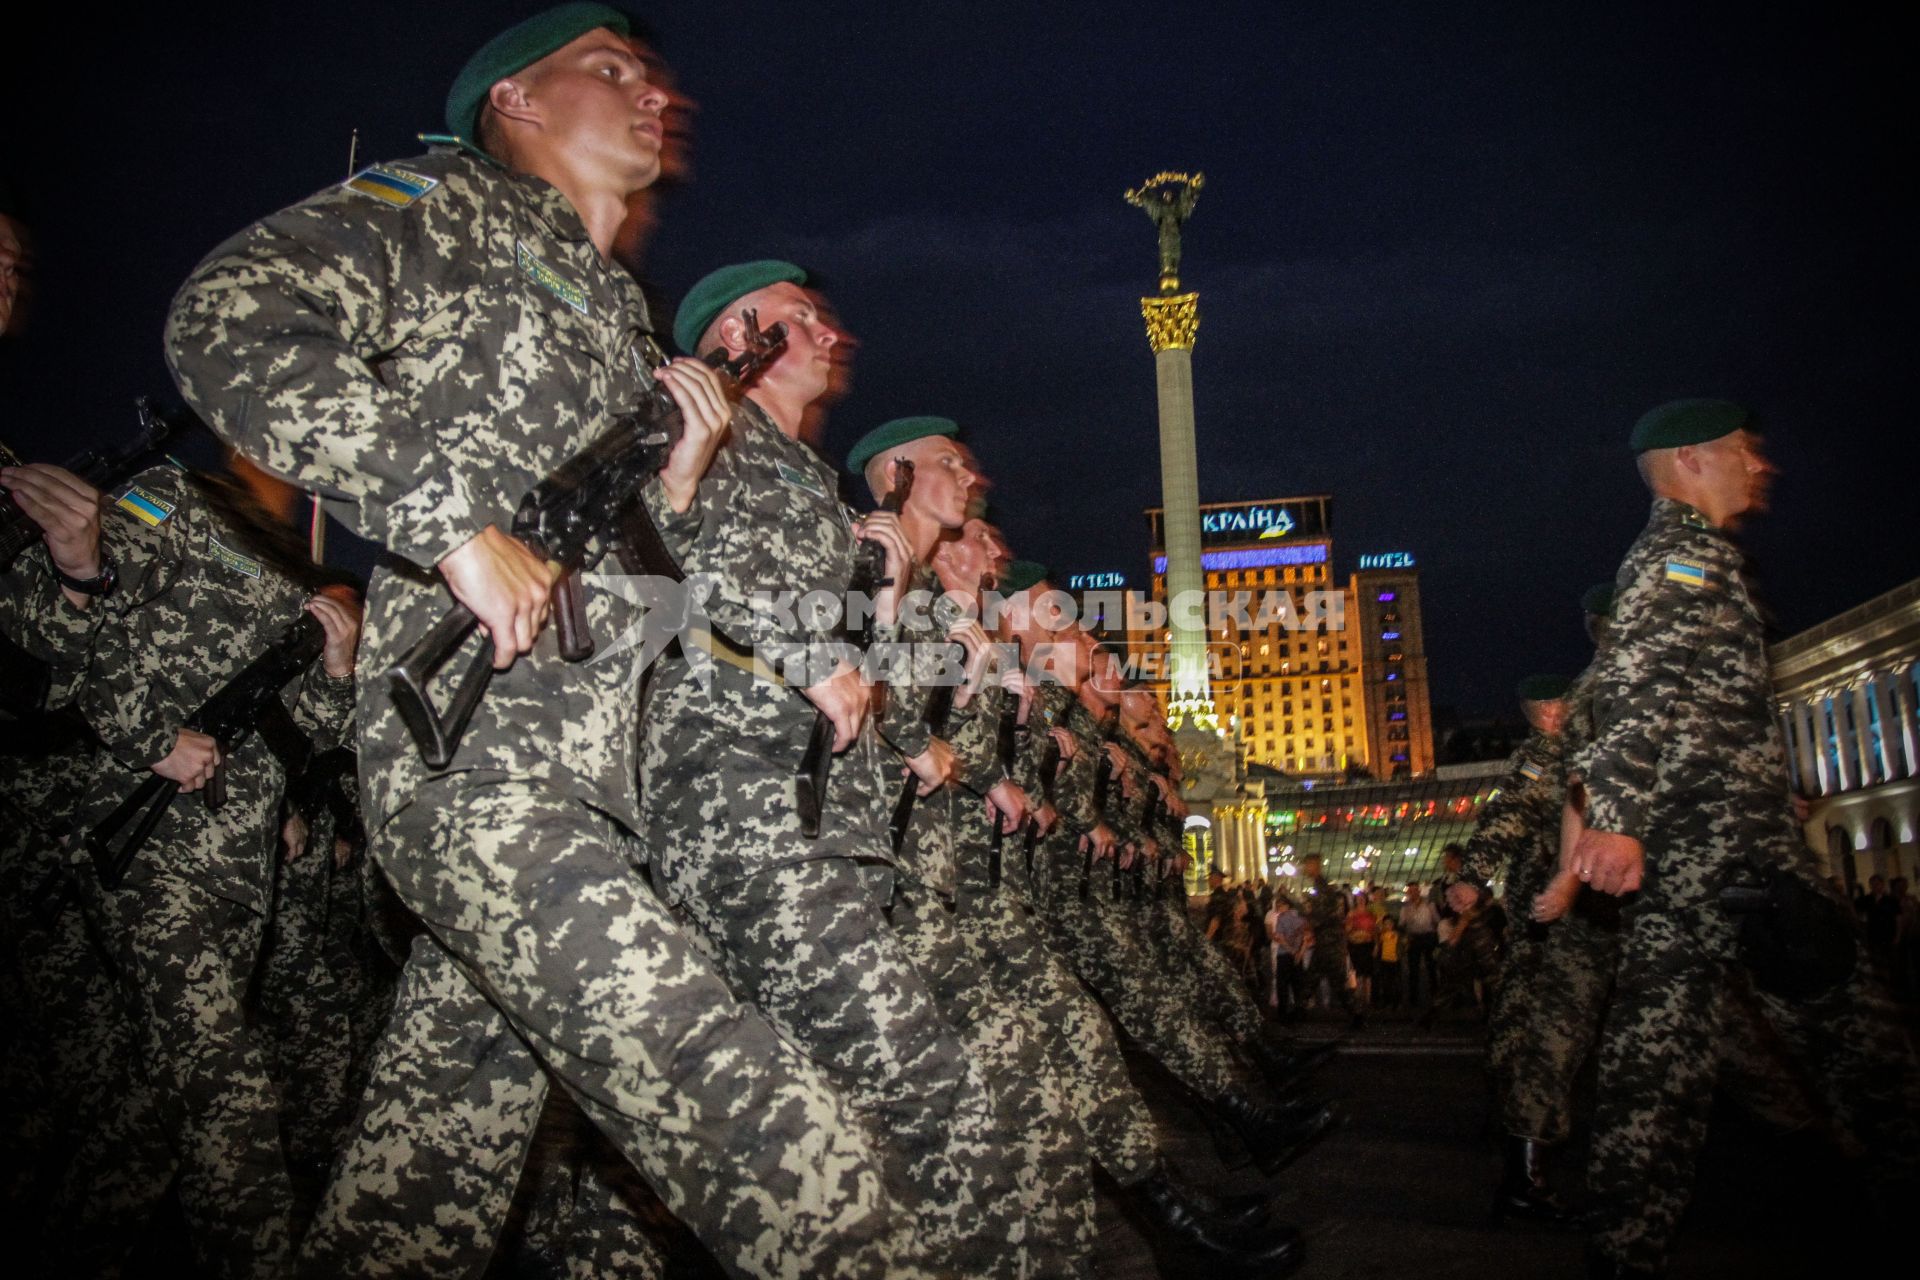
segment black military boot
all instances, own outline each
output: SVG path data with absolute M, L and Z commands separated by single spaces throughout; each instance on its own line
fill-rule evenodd
M 1289 1273 L 1304 1261 L 1304 1243 L 1297 1228 L 1283 1223 L 1270 1224 L 1254 1237 L 1232 1237 L 1197 1213 L 1163 1170 L 1131 1189 L 1133 1202 L 1145 1216 L 1176 1242 L 1234 1268 L 1259 1268 L 1263 1276 Z
M 1326 1062 L 1338 1049 L 1337 1043 L 1329 1042 L 1308 1049 L 1291 1051 L 1263 1039 L 1256 1038 L 1243 1043 L 1241 1047 L 1257 1068 L 1268 1085 L 1278 1095 L 1284 1095 L 1300 1087 L 1312 1071 Z
M 1496 1223 L 1510 1214 L 1552 1224 L 1566 1223 L 1569 1216 L 1566 1207 L 1555 1197 L 1545 1176 L 1545 1148 L 1543 1144 L 1527 1138 L 1508 1136 L 1504 1146 L 1504 1174 L 1495 1200 L 1494 1217 Z
M 1220 1113 L 1233 1127 L 1262 1172 L 1269 1176 L 1277 1173 L 1307 1148 L 1337 1125 L 1339 1115 L 1331 1105 L 1303 1102 L 1276 1108 L 1265 1106 L 1241 1093 L 1233 1093 L 1222 1099 L 1218 1105 Z
M 1197 1185 L 1174 1180 L 1169 1176 L 1177 1192 L 1201 1215 L 1237 1234 L 1249 1231 L 1265 1221 L 1273 1210 L 1273 1198 L 1263 1193 L 1218 1194 Z

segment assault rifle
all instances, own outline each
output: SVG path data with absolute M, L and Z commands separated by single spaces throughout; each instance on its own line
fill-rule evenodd
M 294 724 L 278 696 L 287 683 L 303 672 L 324 651 L 325 633 L 320 623 L 305 611 L 261 653 L 204 702 L 187 720 L 184 727 L 216 739 L 224 760 L 200 793 L 208 811 L 218 811 L 227 800 L 225 757 L 230 757 L 254 731 L 259 730 L 292 779 L 303 771 L 312 744 Z M 179 792 L 179 783 L 154 773 L 84 838 L 102 885 L 110 891 L 119 887 L 136 856 Z
M 1146 784 L 1147 794 L 1144 804 L 1141 823 L 1145 838 L 1160 843 L 1155 831 L 1160 819 L 1163 800 L 1158 787 L 1154 785 L 1152 775 L 1148 775 Z M 1136 865 L 1132 896 L 1137 900 L 1145 895 L 1147 873 L 1146 860 L 1148 855 L 1143 847 Z
M 1096 825 L 1104 821 L 1107 797 L 1113 781 L 1113 764 L 1102 742 L 1096 746 L 1099 754 L 1093 789 L 1092 804 Z M 1084 901 L 1090 894 L 1095 852 L 1093 844 L 1089 836 L 1083 864 L 1083 873 L 1080 888 L 1080 896 Z
M 902 849 L 918 793 L 918 778 L 909 769 L 889 820 L 889 827 L 892 849 L 897 855 Z M 955 695 L 955 686 L 947 683 L 938 685 L 928 691 L 923 706 L 922 719 L 934 737 L 943 737 L 946 733 Z M 933 611 L 936 624 L 943 622 L 941 605 L 947 599 L 943 596 L 935 599 Z
M 527 493 L 515 513 L 511 534 L 562 571 L 553 588 L 555 621 L 560 657 L 571 662 L 583 661 L 595 651 L 588 631 L 580 572 L 597 564 L 639 508 L 642 489 L 663 466 L 685 430 L 681 411 L 663 386 L 654 385 L 636 408 L 617 417 L 606 431 Z M 478 620 L 466 606 L 457 602 L 386 674 L 390 692 L 426 763 L 437 770 L 451 763 L 463 733 L 493 677 L 492 646 L 483 640 L 470 660 L 444 710 L 433 705 L 427 685 L 475 631 Z M 744 383 L 784 352 L 787 330 L 782 322 L 760 331 L 754 311 L 747 311 L 745 352 L 729 359 L 720 348 L 703 359 L 737 383 Z
M 158 448 L 191 417 L 182 406 L 163 412 L 155 408 L 152 398 L 141 395 L 135 402 L 139 425 L 136 437 L 116 449 L 104 451 L 88 447 L 67 460 L 62 467 L 95 489 L 110 489 L 132 474 L 140 460 Z M 40 538 L 43 531 L 20 509 L 6 490 L 0 488 L 0 572 L 10 567 L 22 552 Z
M 997 760 L 1008 779 L 1012 778 L 1018 739 L 1024 727 L 1018 720 L 1020 699 L 1016 694 L 1003 688 L 1001 709 L 996 726 L 995 754 Z M 1002 816 L 989 804 L 990 833 L 989 884 L 997 889 L 1001 881 L 1005 834 Z M 992 590 L 991 579 L 984 579 L 983 590 Z
M 827 782 L 831 767 L 834 726 L 825 712 L 817 709 L 809 741 L 795 775 L 799 813 L 804 837 L 817 838 L 826 801 Z M 893 580 L 885 576 L 885 549 L 877 542 L 863 539 L 856 544 L 853 572 L 848 583 L 848 599 L 863 598 L 869 602 L 880 589 L 893 585 Z M 882 509 L 898 516 L 911 493 L 915 464 L 904 459 L 895 462 L 895 482 L 882 501 Z M 864 622 L 861 647 L 863 654 L 873 647 L 873 614 L 869 612 Z
M 1062 761 L 1060 743 L 1049 733 L 1038 768 L 1039 785 L 1046 805 L 1051 806 L 1055 804 L 1057 777 Z M 1037 818 L 1029 820 L 1024 832 L 1024 860 L 1029 883 L 1032 881 L 1034 856 L 1038 834 L 1039 822 Z

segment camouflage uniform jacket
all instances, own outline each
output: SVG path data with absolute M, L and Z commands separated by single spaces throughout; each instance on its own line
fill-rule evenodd
M 664 658 L 654 670 L 643 722 L 643 821 L 656 864 L 675 903 L 702 885 L 729 884 L 771 867 L 834 856 L 891 861 L 881 808 L 883 748 L 869 725 L 849 749 L 833 759 L 818 839 L 801 835 L 794 777 L 816 718 L 814 708 L 793 686 L 772 676 L 792 662 L 791 674 L 805 684 L 808 654 L 818 659 L 836 637 L 789 604 L 816 591 L 840 597 L 852 572 L 855 541 L 850 516 L 836 497 L 836 471 L 805 443 L 788 438 L 750 398 L 741 403 L 688 512 L 674 514 L 655 489 L 647 500 L 664 540 L 704 600 L 705 612 L 718 632 L 759 660 L 759 674 L 700 651 Z
M 0 579 L 0 628 L 22 651 L 48 666 L 49 681 L 38 709 L 21 708 L 24 719 L 0 718 L 0 730 L 11 737 L 0 757 L 0 800 L 11 806 L 13 820 L 30 824 L 42 832 L 62 833 L 68 830 L 97 768 L 98 743 L 78 720 L 74 700 L 84 689 L 85 668 L 104 609 L 78 609 L 66 599 L 53 574 L 43 545 L 28 548 Z M 104 555 L 119 564 L 125 560 L 119 521 L 103 520 L 101 541 Z
M 1062 832 L 1076 836 L 1089 832 L 1105 819 L 1105 813 L 1095 807 L 1096 777 L 1104 758 L 1104 733 L 1099 722 L 1078 697 L 1070 692 L 1064 715 L 1064 725 L 1075 737 L 1076 749 L 1072 759 L 1063 762 L 1056 784 L 1056 806 L 1062 816 Z M 1109 782 L 1104 810 L 1110 813 L 1116 797 L 1117 787 Z
M 1513 754 L 1495 796 L 1482 807 L 1466 849 L 1466 868 L 1483 881 L 1502 880 L 1506 899 L 1522 910 L 1543 889 L 1558 863 L 1560 821 L 1566 793 L 1563 736 L 1545 734 L 1535 730 Z
M 986 682 L 963 707 L 955 700 L 940 736 L 954 752 L 958 780 L 916 802 L 902 847 L 903 867 L 942 896 L 951 898 L 957 889 L 958 864 L 963 848 L 985 845 L 972 835 L 986 833 L 988 820 L 981 798 L 1008 775 L 997 755 L 997 727 L 1004 691 L 996 683 Z M 880 721 L 881 733 L 903 758 L 924 752 L 933 735 L 923 715 L 928 695 L 942 671 L 950 671 L 939 656 L 950 650 L 957 659 L 959 646 L 949 644 L 939 620 L 945 608 L 922 607 L 905 609 L 897 640 L 912 647 L 913 685 L 891 688 Z M 928 593 L 922 600 L 937 597 L 941 589 L 930 569 L 917 565 L 910 584 L 911 591 Z M 962 824 L 975 824 L 977 834 Z
M 332 512 L 389 551 L 370 583 L 361 652 L 360 761 L 369 829 L 377 831 L 436 773 L 423 763 L 385 688 L 384 673 L 452 604 L 433 568 L 490 524 L 506 531 L 523 494 L 632 406 L 650 383 L 646 306 L 637 284 L 598 255 L 577 212 L 557 189 L 463 151 L 439 150 L 398 164 L 381 165 L 254 224 L 215 250 L 185 283 L 168 317 L 167 352 L 181 390 L 223 437 L 272 473 L 327 495 Z M 532 651 L 495 676 L 448 769 L 482 777 L 536 779 L 637 827 L 637 655 L 564 663 L 549 626 Z M 587 588 L 588 621 L 600 646 L 610 648 L 638 615 L 616 592 Z M 452 660 L 434 688 L 439 701 L 466 662 Z
M 1646 846 L 1647 884 L 1643 897 L 1685 910 L 1706 904 L 1734 864 L 1744 859 L 1809 863 L 1791 816 L 1783 742 L 1772 710 L 1773 696 L 1760 616 L 1741 577 L 1742 557 L 1734 542 L 1689 506 L 1664 498 L 1655 500 L 1650 521 L 1629 551 L 1617 578 L 1616 605 L 1609 640 L 1593 669 L 1593 737 L 1569 762 L 1587 790 L 1589 828 L 1635 836 Z
M 79 816 L 86 826 L 102 820 L 149 775 L 149 767 L 169 754 L 182 727 L 196 709 L 300 618 L 309 591 L 254 554 L 247 535 L 212 507 L 187 471 L 164 465 L 142 473 L 116 492 L 107 516 L 126 536 L 116 590 L 91 609 L 102 614 L 78 707 L 107 748 Z M 287 784 L 285 769 L 258 732 L 223 754 L 228 801 L 214 813 L 194 794 L 176 798 L 129 874 L 132 881 L 163 866 L 219 896 L 264 914 L 271 891 L 279 809 Z M 352 712 L 353 680 L 331 678 L 316 659 L 303 676 L 291 681 L 281 695 L 296 723 L 321 751 L 338 743 Z

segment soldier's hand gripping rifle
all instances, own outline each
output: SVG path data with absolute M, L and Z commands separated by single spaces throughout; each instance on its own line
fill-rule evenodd
M 1158 787 L 1154 783 L 1153 776 L 1149 774 L 1146 785 L 1147 795 L 1144 803 L 1141 824 L 1145 839 L 1158 843 L 1158 837 L 1154 834 L 1160 820 L 1163 798 Z M 1137 900 L 1145 895 L 1147 873 L 1146 860 L 1148 855 L 1143 844 L 1134 871 L 1134 882 L 1132 886 L 1132 896 Z
M 111 489 L 133 473 L 142 459 L 160 446 L 191 417 L 181 406 L 164 411 L 156 408 L 151 397 L 141 396 L 135 402 L 139 425 L 136 435 L 117 449 L 105 451 L 88 448 L 68 459 L 62 467 L 95 489 Z M 41 538 L 42 530 L 20 509 L 6 490 L 0 488 L 0 571 L 10 568 L 21 552 Z
M 1019 737 L 1025 727 L 1019 722 L 1020 699 L 1017 693 L 1002 686 L 1002 704 L 996 726 L 995 754 L 998 762 L 1008 779 L 1012 779 Z M 1003 816 L 989 804 L 990 823 L 989 884 L 997 889 L 1001 881 L 1005 834 Z M 992 578 L 983 579 L 983 591 L 995 589 L 987 584 Z
M 889 820 L 890 845 L 896 854 L 902 849 L 918 794 L 919 779 L 910 769 L 903 783 Z M 933 738 L 944 738 L 954 702 L 955 688 L 954 683 L 941 683 L 928 690 L 922 705 L 922 720 L 927 726 Z M 934 600 L 932 612 L 937 625 L 950 626 L 959 620 L 951 611 L 954 607 L 949 597 L 942 595 Z M 957 642 L 951 647 L 960 647 Z
M 656 383 L 636 408 L 619 416 L 601 436 L 562 464 L 524 496 L 513 520 L 511 535 L 563 571 L 554 586 L 554 615 L 561 658 L 581 662 L 595 651 L 588 629 L 579 572 L 598 563 L 640 504 L 643 487 L 665 464 L 685 430 L 681 411 L 664 387 Z M 482 642 L 469 662 L 444 710 L 434 707 L 427 687 L 439 669 L 461 649 L 478 624 L 473 612 L 458 602 L 386 673 L 389 690 L 426 763 L 435 769 L 447 766 L 493 675 L 491 647 Z M 744 382 L 779 356 L 785 347 L 786 327 L 780 322 L 760 331 L 753 312 L 747 311 L 745 351 L 729 359 L 721 347 L 703 359 L 736 382 Z
M 214 737 L 224 760 L 200 793 L 207 808 L 215 812 L 226 803 L 225 762 L 256 729 L 266 738 L 292 778 L 304 770 L 303 754 L 310 753 L 311 744 L 293 723 L 279 697 L 282 689 L 321 655 L 327 637 L 317 618 L 304 612 L 261 653 L 204 702 L 186 721 L 184 728 Z M 85 836 L 85 844 L 94 861 L 101 884 L 109 890 L 119 888 L 134 859 L 179 792 L 179 783 L 155 773 Z
M 1038 767 L 1039 785 L 1046 807 L 1054 807 L 1058 773 L 1062 763 L 1062 755 L 1059 742 L 1050 731 Z M 1029 884 L 1032 880 L 1034 855 L 1039 834 L 1039 818 L 1035 816 L 1030 818 L 1024 830 L 1024 844 L 1023 855 Z
M 834 731 L 832 720 L 825 712 L 816 708 L 813 729 L 795 776 L 799 813 L 803 835 L 809 839 L 818 837 L 831 766 Z M 847 593 L 849 601 L 861 597 L 870 603 L 878 591 L 893 585 L 894 580 L 886 575 L 886 549 L 876 541 L 861 539 L 856 545 L 853 571 L 849 579 Z M 893 485 L 881 502 L 882 509 L 897 516 L 910 496 L 914 478 L 914 463 L 906 460 L 896 460 Z M 863 654 L 872 648 L 874 616 L 870 610 L 864 622 L 860 645 Z
M 1113 766 L 1111 758 L 1102 744 L 1099 748 L 1099 758 L 1093 786 L 1092 803 L 1096 827 L 1105 821 L 1105 813 L 1108 794 L 1113 781 Z M 1094 845 L 1089 835 L 1083 865 L 1083 872 L 1079 896 L 1084 900 L 1090 896 L 1095 852 Z

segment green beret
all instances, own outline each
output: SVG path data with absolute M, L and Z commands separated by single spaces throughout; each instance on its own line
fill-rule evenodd
M 1580 596 L 1581 606 L 1587 615 L 1611 618 L 1613 611 L 1615 588 L 1613 582 L 1602 582 L 1591 587 Z
M 862 473 L 868 462 L 883 452 L 920 439 L 937 436 L 955 437 L 959 430 L 958 424 L 950 419 L 937 416 L 912 416 L 891 420 L 871 430 L 852 447 L 846 461 L 847 471 L 856 474 Z
M 1029 589 L 1048 576 L 1046 567 L 1040 563 L 1027 560 L 1014 560 L 999 573 L 997 589 L 1002 596 L 1010 596 Z
M 1529 676 L 1519 682 L 1516 691 L 1518 698 L 1523 701 L 1549 701 L 1562 699 L 1572 684 L 1567 678 L 1556 675 L 1539 674 Z
M 1636 454 L 1655 449 L 1673 448 L 1701 444 L 1727 436 L 1747 425 L 1751 417 L 1744 408 L 1729 401 L 1717 399 L 1684 399 L 1670 402 L 1653 409 L 1639 419 L 1631 434 L 1630 449 Z
M 732 303 L 749 294 L 777 283 L 805 284 L 807 272 L 790 262 L 769 259 L 734 264 L 712 271 L 693 285 L 680 304 L 673 326 L 673 337 L 680 350 L 689 355 L 696 354 L 695 347 L 703 333 Z
M 446 126 L 449 133 L 477 146 L 478 121 L 492 85 L 518 72 L 592 30 L 605 27 L 623 35 L 630 33 L 630 20 L 625 14 L 602 3 L 572 2 L 545 10 L 496 35 L 471 56 L 457 75 L 446 101 Z

